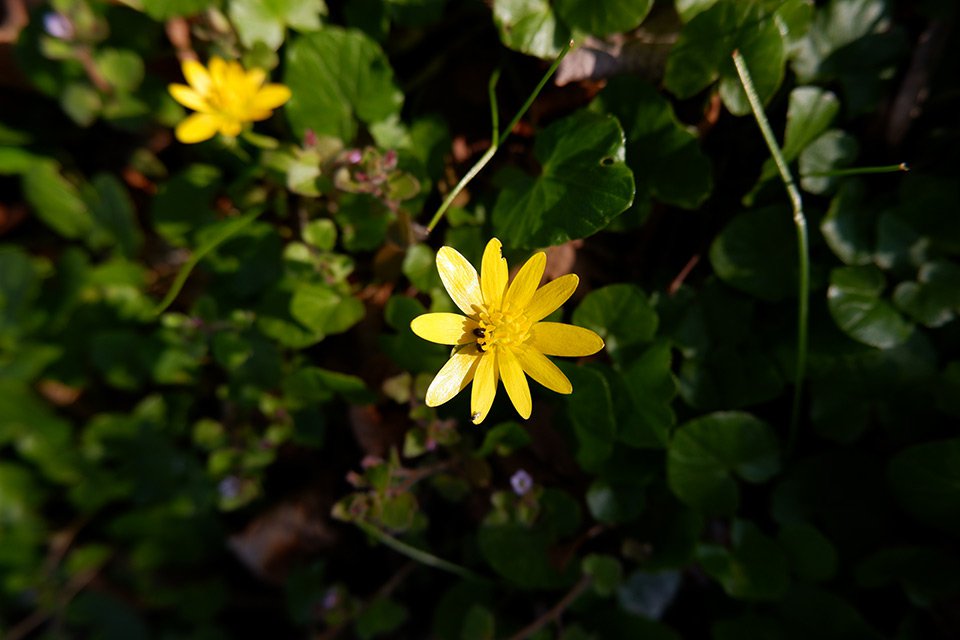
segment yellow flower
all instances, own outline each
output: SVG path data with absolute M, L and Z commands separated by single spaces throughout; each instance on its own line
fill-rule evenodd
M 524 264 L 508 287 L 508 269 L 500 241 L 494 238 L 489 241 L 482 259 L 480 276 L 462 255 L 451 247 L 442 247 L 437 254 L 438 271 L 445 288 L 464 315 L 449 313 L 429 313 L 418 316 L 411 323 L 412 331 L 425 340 L 446 345 L 455 345 L 450 359 L 437 374 L 426 392 L 426 405 L 439 406 L 451 399 L 472 381 L 471 419 L 477 425 L 485 418 L 492 405 L 500 378 L 517 412 L 526 420 L 531 414 L 532 402 L 525 374 L 551 390 L 564 394 L 572 393 L 572 385 L 566 377 L 546 356 L 585 356 L 598 352 L 605 344 L 594 331 L 566 324 L 540 321 L 561 306 L 574 293 L 579 281 L 575 274 L 566 274 L 539 288 L 547 257 L 543 252 L 535 254 Z
M 258 68 L 246 72 L 237 61 L 226 61 L 214 56 L 209 62 L 209 70 L 195 60 L 185 60 L 182 65 L 183 74 L 189 85 L 169 84 L 169 91 L 176 101 L 197 113 L 192 114 L 178 124 L 175 132 L 177 139 L 184 143 L 197 143 L 211 138 L 218 132 L 230 137 L 238 136 L 246 123 L 263 120 L 271 116 L 272 110 L 287 102 L 291 95 L 289 88 L 281 84 L 264 84 L 268 73 Z

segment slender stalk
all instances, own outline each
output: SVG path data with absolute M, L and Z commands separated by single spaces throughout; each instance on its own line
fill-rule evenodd
M 499 78 L 499 70 L 495 71 L 488 84 L 488 92 L 491 109 L 492 130 L 490 147 L 446 196 L 426 228 L 427 233 L 432 232 L 454 200 L 492 158 L 498 149 L 510 134 L 515 126 L 530 107 L 543 88 L 556 71 L 560 63 L 569 51 L 573 44 L 572 39 L 563 48 L 535 88 L 507 126 L 501 132 L 498 127 L 499 121 L 495 90 L 496 85 Z
M 475 581 L 486 582 L 486 579 L 465 568 L 436 556 L 406 543 L 388 534 L 372 524 L 360 520 L 354 521 L 364 532 L 390 548 L 424 565 L 449 572 L 469 580 Z
M 228 223 L 223 224 L 216 234 L 205 243 L 195 250 L 192 256 L 181 269 L 164 298 L 154 309 L 153 314 L 158 316 L 166 310 L 179 294 L 191 272 L 202 259 L 214 249 L 251 223 L 260 215 L 261 211 L 255 211 L 233 219 Z
M 584 575 L 571 589 L 568 593 L 563 596 L 552 608 L 515 634 L 509 640 L 524 640 L 534 635 L 547 625 L 559 619 L 562 614 L 588 589 L 592 582 L 591 576 Z
M 878 174 L 898 172 L 909 172 L 909 166 L 905 163 L 898 163 L 900 164 L 882 166 L 868 167 L 856 167 L 804 174 L 805 177 L 842 177 L 873 174 Z
M 803 210 L 802 198 L 764 112 L 763 107 L 751 78 L 746 62 L 739 51 L 734 51 L 732 55 L 741 82 L 756 120 L 783 182 L 793 209 L 793 218 L 797 233 L 799 277 L 798 307 L 797 349 L 794 392 L 790 426 L 787 440 L 786 455 L 790 455 L 795 445 L 798 433 L 802 385 L 806 370 L 810 275 L 809 256 L 809 244 L 806 220 Z

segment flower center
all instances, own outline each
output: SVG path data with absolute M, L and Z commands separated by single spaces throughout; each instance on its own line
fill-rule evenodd
M 513 312 L 508 309 L 490 309 L 482 307 L 477 318 L 478 326 L 473 332 L 477 339 L 476 343 L 479 350 L 484 351 L 495 350 L 499 347 L 507 347 L 518 346 L 528 339 L 531 324 L 523 312 Z

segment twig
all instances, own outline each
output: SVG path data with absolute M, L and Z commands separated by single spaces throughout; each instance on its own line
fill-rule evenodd
M 700 253 L 693 255 L 677 275 L 671 282 L 667 290 L 669 295 L 671 296 L 675 295 L 687 277 L 690 273 L 700 261 Z
M 798 435 L 800 406 L 803 379 L 805 375 L 807 352 L 807 337 L 809 310 L 809 283 L 810 277 L 808 231 L 801 196 L 764 112 L 763 107 L 755 88 L 746 63 L 739 51 L 734 51 L 732 56 L 745 92 L 756 120 L 783 182 L 793 209 L 793 219 L 797 233 L 799 279 L 798 302 L 797 353 L 795 372 L 795 382 L 790 424 L 785 452 L 788 457 L 793 449 Z
M 559 619 L 568 607 L 569 608 L 592 583 L 592 578 L 588 575 L 583 575 L 579 581 L 548 611 L 515 634 L 509 640 L 523 640 L 535 634 L 548 624 Z

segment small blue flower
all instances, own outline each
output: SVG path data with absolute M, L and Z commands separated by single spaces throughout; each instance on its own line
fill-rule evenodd
M 533 479 L 525 470 L 521 469 L 512 475 L 510 482 L 513 489 L 518 496 L 522 496 L 528 493 L 533 488 Z

